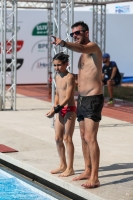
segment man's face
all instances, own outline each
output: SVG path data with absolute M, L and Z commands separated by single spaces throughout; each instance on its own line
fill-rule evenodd
M 103 58 L 103 63 L 105 63 L 109 62 L 109 58 Z
M 66 72 L 66 69 L 68 65 L 68 63 L 64 63 L 66 64 L 62 63 L 62 61 L 58 60 L 54 60 L 53 62 L 54 68 L 57 73 L 62 73 Z
M 73 38 L 75 42 L 75 43 L 84 44 L 86 40 L 86 36 L 88 39 L 88 31 L 84 31 L 82 27 L 80 26 L 76 26 L 78 27 L 74 27 L 72 30 L 72 33 L 70 34 Z

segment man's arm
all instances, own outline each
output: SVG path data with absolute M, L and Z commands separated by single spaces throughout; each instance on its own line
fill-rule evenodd
M 112 70 L 112 74 L 111 75 L 110 80 L 114 80 L 113 79 L 115 76 L 117 71 L 117 67 L 115 65 Z
M 101 80 L 103 81 L 105 78 L 105 73 L 104 72 L 105 66 L 103 66 L 102 69 Z
M 59 45 L 67 48 L 71 50 L 76 52 L 89 54 L 94 53 L 95 53 L 99 50 L 97 49 L 101 50 L 100 49 L 96 43 L 90 42 L 86 45 L 79 44 L 70 42 L 66 42 L 62 40 L 61 39 L 54 36 L 51 36 L 54 38 L 54 42 L 51 43 L 54 44 L 57 46 Z
M 103 81 L 105 77 L 105 74 L 103 72 L 101 75 L 101 80 Z

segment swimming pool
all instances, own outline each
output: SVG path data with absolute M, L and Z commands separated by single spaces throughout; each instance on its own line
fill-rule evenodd
M 32 185 L 23 180 L 18 178 L 2 168 L 1 166 L 0 168 L 0 200 L 57 200 L 57 198 L 53 197 L 41 190 L 40 190 Z

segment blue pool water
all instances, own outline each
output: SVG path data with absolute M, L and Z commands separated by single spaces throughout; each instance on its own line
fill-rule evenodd
M 0 169 L 0 200 L 57 200 L 57 199 L 36 188 L 31 185 L 30 185 L 22 180 L 19 179 L 11 174 L 7 173 L 7 172 Z

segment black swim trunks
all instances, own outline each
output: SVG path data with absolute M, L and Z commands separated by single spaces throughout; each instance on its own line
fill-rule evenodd
M 89 118 L 96 122 L 99 122 L 101 119 L 101 114 L 104 102 L 104 98 L 102 93 L 101 95 L 85 96 L 80 96 L 80 95 L 78 96 L 77 107 L 77 121 L 79 122 L 83 120 L 85 119 L 83 118 Z

